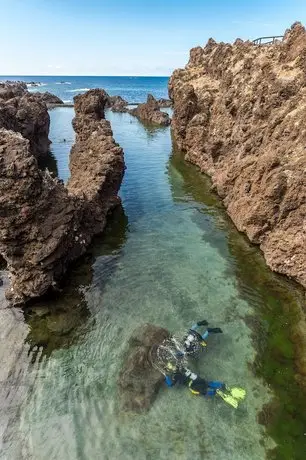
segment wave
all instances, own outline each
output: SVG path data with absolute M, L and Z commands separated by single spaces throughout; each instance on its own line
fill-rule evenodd
M 60 82 L 55 82 L 56 85 L 61 85 L 66 84 L 67 85 L 71 85 L 71 82 L 66 82 L 62 81 Z
M 47 84 L 46 83 L 34 82 L 32 83 L 28 83 L 26 84 L 28 88 L 31 88 L 47 86 Z
M 66 91 L 68 92 L 74 92 L 72 93 L 77 92 L 83 92 L 88 91 L 91 89 L 89 88 L 80 88 L 76 89 Z
M 66 104 L 73 104 L 73 100 L 69 99 L 70 100 L 64 100 L 62 101 Z

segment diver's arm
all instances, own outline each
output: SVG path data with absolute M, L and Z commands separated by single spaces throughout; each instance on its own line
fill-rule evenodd
M 197 329 L 198 328 L 202 326 L 207 326 L 208 324 L 209 323 L 205 320 L 201 320 L 203 321 L 200 321 L 194 324 L 191 328 L 191 330 L 192 330 L 196 331 Z

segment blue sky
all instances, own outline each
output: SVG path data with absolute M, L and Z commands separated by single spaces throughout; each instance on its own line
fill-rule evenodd
M 199 45 L 203 46 L 210 36 L 219 41 L 231 42 L 236 38 L 251 39 L 264 35 L 282 34 L 287 27 L 297 20 L 306 23 L 306 0 L 210 0 L 31 0 L 0 0 L 1 23 L 0 32 L 1 45 L 0 52 L 0 75 L 169 75 L 175 68 L 184 66 L 187 62 L 190 48 Z

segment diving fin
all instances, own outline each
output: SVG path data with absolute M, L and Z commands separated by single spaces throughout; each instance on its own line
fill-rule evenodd
M 241 400 L 245 399 L 246 395 L 246 391 L 243 388 L 239 387 L 234 387 L 230 389 L 229 390 L 230 393 L 235 399 L 240 400 Z
M 218 395 L 227 403 L 233 407 L 236 408 L 238 407 L 238 400 L 237 400 L 231 395 L 220 390 L 217 390 L 216 393 Z

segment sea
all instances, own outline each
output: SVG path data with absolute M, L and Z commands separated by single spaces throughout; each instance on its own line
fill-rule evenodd
M 118 76 L 104 76 L 100 77 L 94 76 L 62 76 L 58 77 L 54 76 L 0 76 L 0 81 L 4 81 L 8 80 L 15 81 L 23 81 L 27 83 L 29 91 L 48 91 L 58 96 L 66 103 L 73 103 L 73 99 L 77 94 L 81 94 L 93 88 L 104 88 L 109 95 L 119 95 L 125 99 L 130 103 L 137 103 L 145 101 L 149 92 L 156 98 L 168 98 L 168 92 L 167 88 L 169 77 L 164 76 L 158 77 Z M 40 86 L 33 86 L 33 82 L 39 85 Z

